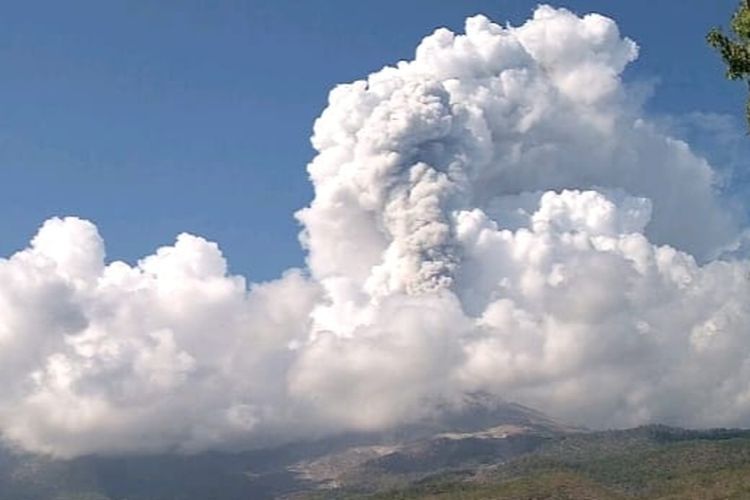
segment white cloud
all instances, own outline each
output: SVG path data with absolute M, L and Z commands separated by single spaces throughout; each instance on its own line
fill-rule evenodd
M 4 436 L 28 449 L 63 454 L 249 447 L 349 430 L 380 429 L 428 416 L 472 391 L 521 402 L 581 424 L 611 426 L 657 421 L 690 425 L 750 425 L 750 262 L 715 260 L 722 251 L 743 245 L 741 222 L 714 185 L 718 176 L 706 160 L 650 122 L 619 76 L 637 54 L 636 43 L 621 37 L 614 22 L 597 14 L 583 17 L 542 5 L 524 26 L 503 28 L 480 16 L 467 19 L 465 35 L 442 29 L 421 41 L 414 58 L 332 91 L 329 105 L 315 124 L 312 141 L 318 153 L 308 167 L 316 198 L 299 213 L 309 269 L 289 271 L 277 281 L 247 286 L 243 278 L 229 275 L 218 245 L 186 233 L 133 266 L 121 262 L 105 263 L 103 243 L 93 224 L 74 218 L 48 220 L 27 249 L 0 262 L 0 425 Z

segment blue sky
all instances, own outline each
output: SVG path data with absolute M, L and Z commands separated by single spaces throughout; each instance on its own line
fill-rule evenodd
M 360 78 L 384 65 L 411 56 L 418 41 L 439 25 L 461 30 L 465 16 L 481 12 L 499 22 L 522 23 L 537 1 L 384 1 L 376 2 L 279 0 L 260 2 L 207 1 L 123 2 L 17 2 L 4 5 L 0 27 L 0 63 L 3 69 L 0 97 L 0 254 L 6 255 L 25 246 L 41 222 L 53 215 L 77 215 L 94 221 L 107 242 L 109 258 L 133 261 L 187 231 L 218 241 L 234 271 L 255 280 L 272 278 L 291 265 L 302 265 L 303 255 L 297 242 L 298 227 L 291 214 L 309 201 L 312 196 L 304 168 L 314 153 L 308 143 L 312 122 L 325 105 L 327 92 L 334 84 Z M 628 80 L 656 83 L 648 108 L 655 115 L 682 115 L 695 111 L 731 114 L 742 127 L 743 85 L 726 83 L 719 59 L 704 43 L 704 34 L 712 25 L 725 24 L 737 1 L 731 0 L 576 1 L 554 3 L 580 13 L 598 11 L 616 19 L 622 31 L 641 45 L 641 56 L 626 74 Z M 716 162 L 728 161 L 721 145 L 699 137 L 699 143 Z

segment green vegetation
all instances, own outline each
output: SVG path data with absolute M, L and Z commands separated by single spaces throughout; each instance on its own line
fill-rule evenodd
M 68 461 L 0 452 L 0 500 L 234 500 L 284 498 L 326 500 L 341 499 L 459 500 L 500 499 L 523 500 L 675 500 L 750 499 L 750 431 L 725 430 L 693 431 L 657 426 L 648 426 L 630 430 L 517 436 L 517 444 L 502 444 L 506 438 L 488 439 L 486 444 L 474 437 L 446 442 L 444 438 L 432 439 L 414 446 L 404 445 L 396 452 L 354 466 L 338 480 L 339 488 L 319 490 L 321 483 L 297 481 L 287 468 L 300 457 L 296 452 L 287 457 L 282 453 L 206 454 L 193 456 L 89 457 Z M 416 470 L 414 464 L 419 462 L 424 466 Z
M 708 43 L 719 51 L 727 67 L 726 77 L 732 80 L 746 80 L 750 86 L 750 0 L 743 0 L 734 14 L 731 21 L 731 34 L 727 35 L 717 28 L 711 30 L 707 36 Z M 750 96 L 746 105 L 746 117 L 750 128 Z
M 638 429 L 566 436 L 550 443 L 537 451 L 506 463 L 466 472 L 462 475 L 448 474 L 434 476 L 409 488 L 367 496 L 343 495 L 342 498 L 399 499 L 511 499 L 515 500 L 566 499 L 616 499 L 750 499 L 750 433 L 743 431 L 725 431 L 698 432 L 656 427 L 645 427 Z

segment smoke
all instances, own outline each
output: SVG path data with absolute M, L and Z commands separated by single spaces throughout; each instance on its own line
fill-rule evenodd
M 298 212 L 308 269 L 288 271 L 276 281 L 248 286 L 242 277 L 229 275 L 218 245 L 188 234 L 133 265 L 106 261 L 104 245 L 93 224 L 77 218 L 48 219 L 26 249 L 0 261 L 0 428 L 5 438 L 29 450 L 65 455 L 254 447 L 346 431 L 375 430 L 418 420 L 461 403 L 466 394 L 481 393 L 530 405 L 575 423 L 606 427 L 662 422 L 701 426 L 750 424 L 750 261 L 736 257 L 744 246 L 742 220 L 723 199 L 715 170 L 685 143 L 664 134 L 645 117 L 636 93 L 622 83 L 620 75 L 639 50 L 608 18 L 541 6 L 522 27 L 500 27 L 481 15 L 467 19 L 465 35 L 440 29 L 420 42 L 414 58 L 334 89 L 311 137 L 317 154 L 307 168 L 316 192 L 310 206 Z

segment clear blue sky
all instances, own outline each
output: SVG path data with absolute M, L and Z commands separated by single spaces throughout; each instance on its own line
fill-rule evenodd
M 132 261 L 171 241 L 178 232 L 189 231 L 219 242 L 234 271 L 256 280 L 274 278 L 282 269 L 304 262 L 292 213 L 312 198 L 304 167 L 314 153 L 308 143 L 312 122 L 322 109 L 331 85 L 362 77 L 388 63 L 411 57 L 418 40 L 440 25 L 460 30 L 465 16 L 483 12 L 498 22 L 522 23 L 538 2 L 517 0 L 275 1 L 50 1 L 6 2 L 0 16 L 0 173 L 0 256 L 23 247 L 41 222 L 52 215 L 77 215 L 95 221 L 107 243 L 109 258 Z M 741 119 L 745 87 L 724 81 L 720 60 L 705 46 L 704 35 L 711 26 L 725 23 L 738 2 L 734 0 L 573 0 L 555 3 L 580 13 L 595 11 L 615 17 L 624 33 L 642 45 L 641 59 L 627 72 L 628 80 L 659 80 L 649 108 L 655 114 L 680 114 L 692 111 L 730 113 Z

